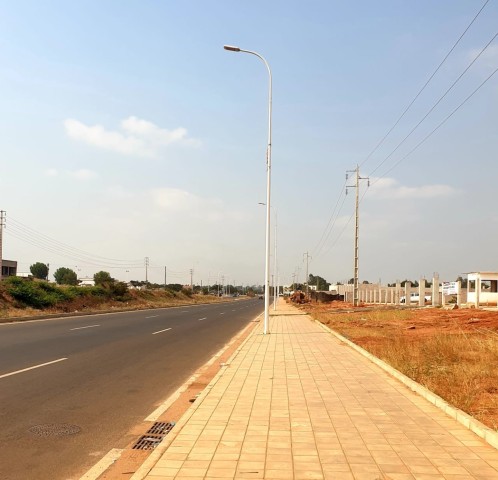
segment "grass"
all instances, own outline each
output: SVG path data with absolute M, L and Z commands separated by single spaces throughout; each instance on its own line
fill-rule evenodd
M 61 286 L 44 281 L 32 280 L 15 277 L 11 277 L 0 282 L 0 318 L 12 318 L 27 317 L 44 313 L 80 312 L 134 309 L 140 309 L 164 307 L 186 304 L 212 303 L 226 300 L 207 295 L 192 295 L 190 291 L 177 291 L 160 289 L 140 290 L 128 290 L 124 284 L 119 282 L 108 285 L 91 287 Z
M 431 329 L 423 330 L 427 325 L 417 323 L 415 310 L 380 310 L 347 314 L 311 312 L 314 317 L 424 386 L 443 398 L 451 404 L 473 416 L 491 428 L 498 430 L 498 332 L 490 329 L 463 330 L 455 323 L 450 331 L 439 330 L 432 320 Z M 407 328 L 413 323 L 417 326 L 412 330 Z

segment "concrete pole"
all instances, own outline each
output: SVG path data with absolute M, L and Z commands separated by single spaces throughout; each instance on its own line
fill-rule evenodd
M 426 282 L 425 278 L 421 278 L 419 281 L 419 306 L 424 306 L 425 304 L 425 294 Z
M 440 305 L 439 294 L 439 277 L 438 273 L 434 273 L 432 287 L 432 306 L 438 306 Z
M 457 305 L 460 309 L 461 303 L 461 281 L 459 280 L 455 283 L 457 283 Z
M 410 306 L 411 304 L 411 282 L 407 281 L 405 284 L 405 304 L 406 306 Z
M 481 281 L 480 275 L 478 275 L 476 276 L 475 287 L 475 308 L 479 308 L 480 301 Z

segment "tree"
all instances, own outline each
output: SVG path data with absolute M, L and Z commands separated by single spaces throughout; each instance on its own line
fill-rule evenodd
M 37 262 L 30 266 L 30 270 L 32 274 L 35 278 L 42 279 L 46 279 L 48 275 L 49 269 L 47 265 L 43 263 L 39 262 Z
M 93 277 L 96 286 L 97 285 L 101 285 L 113 283 L 116 280 L 111 277 L 110 273 L 104 271 L 100 271 L 96 273 L 95 273 Z
M 55 281 L 56 279 L 57 284 L 62 285 L 60 284 L 69 285 L 77 285 L 78 281 L 76 272 L 68 268 L 64 267 L 61 267 L 55 271 L 54 275 Z
M 314 276 L 313 274 L 309 274 L 308 283 L 308 285 L 315 285 L 317 286 L 317 290 L 328 290 L 330 285 L 330 283 L 328 282 L 323 278 L 319 276 Z
M 400 283 L 401 287 L 405 287 L 406 283 L 409 282 L 411 283 L 411 287 L 417 288 L 416 287 L 420 286 L 419 285 L 418 281 L 411 281 L 407 279 L 406 279 Z

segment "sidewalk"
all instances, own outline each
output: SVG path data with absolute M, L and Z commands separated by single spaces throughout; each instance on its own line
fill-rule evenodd
M 162 480 L 171 479 L 259 479 L 408 480 L 498 480 L 498 451 L 424 399 L 411 391 L 373 363 L 329 333 L 295 308 L 281 301 L 269 324 L 270 335 L 262 335 L 262 322 L 233 356 L 132 479 Z

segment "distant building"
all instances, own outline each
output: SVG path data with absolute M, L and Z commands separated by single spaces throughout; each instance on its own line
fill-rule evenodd
M 485 271 L 483 272 L 474 272 L 468 273 L 467 302 L 469 304 L 473 304 L 477 307 L 480 305 L 498 305 L 498 272 L 493 272 Z
M 17 274 L 17 261 L 13 261 L 4 259 L 2 259 L 2 266 L 1 277 L 2 279 L 11 276 L 16 276 Z
M 95 286 L 95 282 L 93 278 L 89 277 L 85 277 L 87 278 L 83 278 L 79 279 L 79 286 Z

